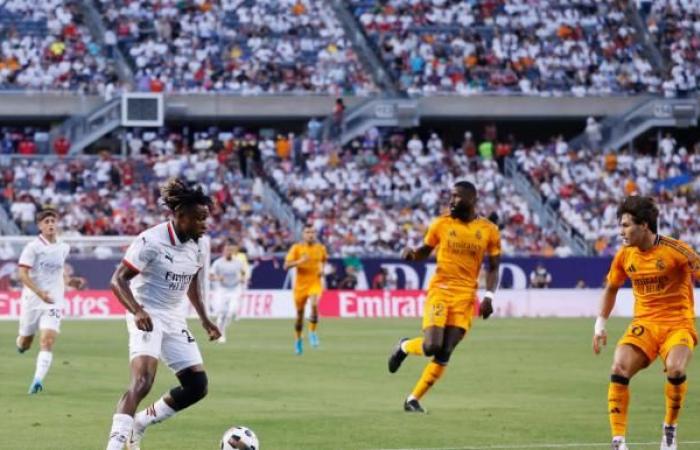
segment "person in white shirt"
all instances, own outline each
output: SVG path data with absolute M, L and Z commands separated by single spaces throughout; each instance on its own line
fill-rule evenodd
M 214 314 L 217 319 L 216 324 L 221 332 L 221 336 L 218 340 L 219 343 L 226 343 L 226 330 L 233 318 L 237 318 L 243 293 L 243 290 L 247 280 L 247 265 L 238 257 L 239 253 L 239 249 L 237 244 L 233 240 L 229 240 L 223 251 L 223 256 L 214 261 L 211 268 L 210 281 L 216 283 L 214 298 Z
M 40 350 L 37 358 L 35 374 L 29 389 L 29 394 L 35 394 L 44 390 L 43 381 L 52 363 L 52 350 L 59 332 L 64 305 L 64 290 L 66 284 L 80 289 L 84 283 L 83 279 L 69 276 L 65 269 L 65 261 L 70 251 L 70 245 L 57 239 L 58 226 L 57 228 L 58 212 L 52 208 L 45 208 L 36 214 L 40 235 L 25 246 L 20 256 L 18 266 L 18 277 L 23 286 L 21 297 L 21 311 L 18 336 L 16 342 L 18 352 L 23 353 L 29 349 L 38 329 L 40 336 Z
M 202 291 L 201 269 L 207 256 L 203 238 L 212 200 L 198 187 L 194 187 L 179 179 L 173 177 L 161 187 L 162 200 L 172 213 L 172 219 L 144 231 L 131 244 L 111 280 L 111 287 L 117 298 L 127 309 L 131 379 L 129 387 L 120 400 L 114 415 L 107 450 L 122 450 L 125 444 L 131 450 L 138 450 L 146 428 L 150 425 L 161 422 L 200 400 L 207 394 L 208 381 L 200 351 L 187 325 L 184 298 L 188 297 L 210 340 L 217 340 L 221 335 L 217 327 L 207 316 Z M 180 384 L 147 408 L 136 414 L 137 407 L 149 392 L 154 381 L 159 358 L 176 374 Z

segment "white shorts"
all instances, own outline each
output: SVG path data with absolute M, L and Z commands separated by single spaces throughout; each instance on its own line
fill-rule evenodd
M 127 326 L 129 334 L 129 356 L 131 361 L 136 357 L 145 355 L 160 359 L 175 373 L 190 367 L 203 364 L 203 360 L 197 344 L 184 319 L 177 319 L 166 323 L 158 318 L 151 315 L 154 327 L 152 332 L 140 331 L 136 326 L 133 315 L 127 313 Z
M 240 307 L 241 300 L 243 293 L 243 288 L 240 284 L 238 287 L 230 289 L 220 288 L 215 291 L 214 298 L 214 315 L 218 317 L 237 314 Z
M 27 308 L 22 304 L 21 312 L 19 322 L 19 336 L 32 336 L 36 334 L 37 330 L 42 330 L 46 329 L 60 332 L 61 319 L 63 314 L 62 309 L 58 308 L 47 309 Z

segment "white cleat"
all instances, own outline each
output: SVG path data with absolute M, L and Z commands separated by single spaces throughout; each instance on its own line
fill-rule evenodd
M 225 344 L 227 341 L 226 337 L 222 335 L 222 336 L 219 337 L 216 342 L 220 344 Z
M 141 450 L 140 443 L 143 438 L 145 432 L 145 428 L 138 427 L 135 423 L 128 438 L 126 445 L 126 450 Z
M 624 437 L 618 437 L 620 436 L 613 438 L 612 442 L 611 447 L 612 450 L 629 450 L 626 444 L 625 439 Z
M 664 425 L 663 430 L 663 434 L 661 443 L 660 450 L 677 450 L 677 444 L 676 435 L 677 427 L 674 425 Z

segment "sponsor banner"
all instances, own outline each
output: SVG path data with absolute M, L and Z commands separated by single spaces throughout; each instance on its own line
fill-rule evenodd
M 548 290 L 499 290 L 494 305 L 494 317 L 592 317 L 597 316 L 601 289 L 552 289 Z M 318 309 L 322 317 L 345 318 L 417 318 L 422 317 L 425 292 L 420 290 L 405 290 L 383 291 L 374 290 L 354 291 L 329 291 L 323 292 Z M 123 318 L 125 310 L 110 291 L 67 291 L 65 315 L 67 319 L 96 319 Z M 271 319 L 296 317 L 291 290 L 249 290 L 244 293 L 239 312 L 241 318 Z M 0 291 L 0 320 L 18 320 L 21 304 L 19 291 Z M 631 289 L 621 289 L 618 294 L 613 316 L 629 317 L 633 315 L 634 302 Z M 190 317 L 197 317 L 186 302 Z M 700 303 L 695 304 L 696 315 L 700 315 Z M 475 303 L 474 313 L 478 315 L 478 304 Z M 700 294 L 700 290 L 696 289 L 696 296 Z

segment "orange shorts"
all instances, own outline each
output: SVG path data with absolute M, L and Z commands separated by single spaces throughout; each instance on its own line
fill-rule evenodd
M 634 319 L 623 336 L 618 342 L 618 346 L 628 344 L 637 347 L 645 353 L 651 363 L 659 356 L 664 362 L 672 347 L 679 345 L 687 347 L 692 351 L 697 343 L 698 337 L 694 324 L 692 322 L 686 323 L 666 324 L 638 319 Z
M 316 285 L 309 285 L 300 287 L 294 289 L 293 294 L 295 305 L 297 310 L 305 308 L 306 303 L 309 297 L 315 296 L 319 298 L 322 292 L 322 288 L 320 284 Z
M 452 326 L 461 328 L 465 330 L 469 330 L 471 325 L 473 315 L 474 303 L 475 299 L 467 300 L 455 300 L 443 291 L 436 290 L 428 291 L 428 296 L 425 302 L 423 316 L 422 329 L 434 326 L 443 328 L 447 326 Z

